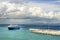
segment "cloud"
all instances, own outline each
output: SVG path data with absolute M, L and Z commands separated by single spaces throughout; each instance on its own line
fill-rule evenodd
M 30 3 L 32 2 L 24 3 L 26 2 L 20 3 L 16 3 L 13 1 L 14 2 L 7 1 L 3 2 L 0 2 L 0 18 L 21 18 L 26 19 L 24 18 L 29 18 L 31 20 L 22 20 L 24 21 L 16 20 L 11 19 L 13 20 L 9 20 L 7 21 L 7 19 L 1 19 L 0 22 L 3 23 L 7 23 L 5 22 L 9 23 L 7 22 L 11 23 L 21 22 L 22 23 L 28 23 L 26 24 L 31 23 L 33 22 L 34 23 L 38 23 L 42 22 L 40 23 L 44 22 L 47 23 L 45 22 L 53 23 L 51 22 L 55 23 L 56 21 L 56 23 L 60 22 L 60 6 L 58 5 L 53 4 L 41 3 Z M 56 18 L 56 19 L 55 20 L 55 18 Z M 15 22 L 15 21 L 16 21 L 17 22 Z
M 9 18 L 29 18 L 27 17 L 31 18 L 35 17 L 42 18 L 59 18 L 60 16 L 60 12 L 50 11 L 46 12 L 42 6 L 40 5 L 44 5 L 43 4 L 39 5 L 39 6 L 34 4 L 30 5 L 29 3 L 27 4 L 19 4 L 21 3 L 17 4 L 15 3 L 11 3 L 7 1 L 5 2 L 0 2 L 0 18 L 4 18 L 2 17 Z M 47 6 L 49 7 L 48 3 Z M 1 5 L 2 5 L 2 6 L 1 7 Z M 50 6 L 51 6 L 51 5 L 50 4 Z

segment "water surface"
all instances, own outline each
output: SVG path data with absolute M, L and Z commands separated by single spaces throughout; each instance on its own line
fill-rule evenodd
M 41 34 L 32 33 L 32 32 L 26 29 L 14 30 L 8 30 L 8 28 L 6 27 L 0 27 L 0 40 L 60 40 L 60 36 L 47 35 Z

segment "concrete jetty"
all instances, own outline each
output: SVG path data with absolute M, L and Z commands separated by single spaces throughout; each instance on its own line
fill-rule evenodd
M 43 33 L 41 34 L 47 34 L 56 35 L 60 35 L 60 30 L 55 30 L 43 29 L 36 29 L 30 28 L 29 30 L 32 32 L 37 33 L 41 33 L 39 34 Z

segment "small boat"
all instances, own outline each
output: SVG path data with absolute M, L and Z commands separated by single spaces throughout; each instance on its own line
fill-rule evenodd
M 21 28 L 19 26 L 15 24 L 12 24 L 8 26 L 8 30 L 17 30 Z

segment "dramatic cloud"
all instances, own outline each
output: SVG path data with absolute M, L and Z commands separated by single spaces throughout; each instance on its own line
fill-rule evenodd
M 31 22 L 35 23 L 39 23 L 42 22 L 40 23 L 45 22 L 43 23 L 50 22 L 48 23 L 53 22 L 59 22 L 60 20 L 60 5 L 54 4 L 47 3 L 49 4 L 45 3 L 41 3 L 29 2 L 27 2 L 31 0 L 22 1 L 24 0 L 7 0 L 4 2 L 5 1 L 0 2 L 0 18 L 23 18 L 24 19 L 25 18 L 29 18 L 31 20 L 23 20 L 22 22 L 20 21 L 21 20 L 16 21 L 18 20 L 13 21 L 15 20 L 11 19 L 7 21 L 7 19 L 1 19 L 0 22 L 1 23 L 5 23 L 8 22 L 6 23 L 10 22 L 15 23 L 15 21 L 17 22 L 21 22 L 21 24 L 23 22 L 24 23 L 30 23 L 28 22 L 33 23 Z M 56 18 L 56 19 L 55 20 L 55 18 Z M 36 22 L 36 20 L 37 20 L 37 21 Z M 4 21 L 5 22 L 3 22 L 3 21 Z
M 1 2 L 0 5 L 0 17 L 3 18 L 1 17 L 10 18 L 23 18 L 30 17 L 34 17 L 47 18 L 59 18 L 60 16 L 60 12 L 49 11 L 47 12 L 42 8 L 39 6 L 35 5 L 23 4 L 18 4 L 7 2 Z

